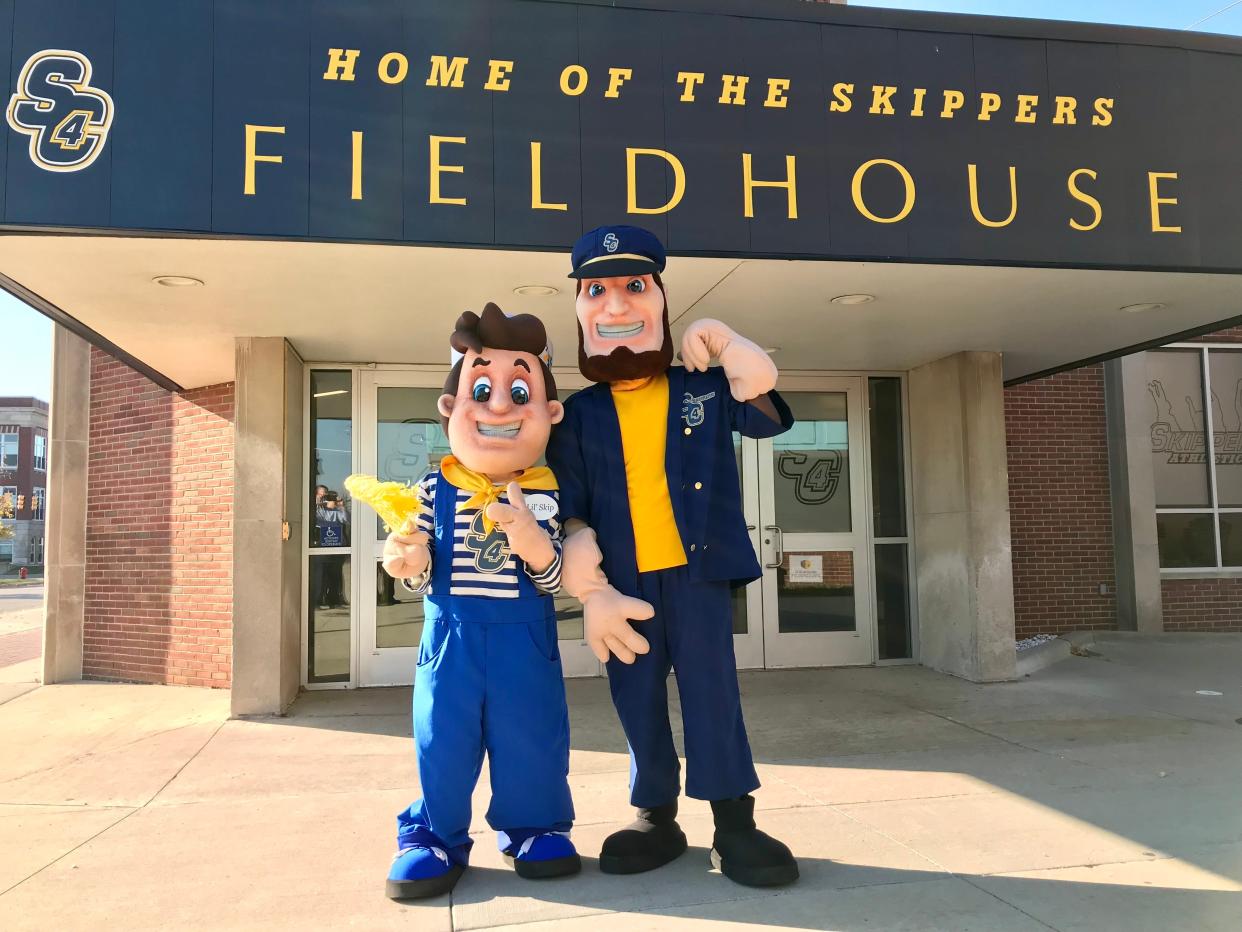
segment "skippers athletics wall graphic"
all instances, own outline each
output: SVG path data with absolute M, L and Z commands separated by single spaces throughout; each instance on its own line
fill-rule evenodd
M 892 13 L 877 27 L 875 11 L 775 2 L 761 17 L 726 2 L 727 12 L 686 12 L 532 0 L 359 0 L 347 4 L 314 0 L 61 0 L 53 17 L 40 0 L 0 0 L 0 74 L 9 75 L 6 145 L 0 148 L 0 224 L 13 228 L 83 228 L 525 248 L 562 248 L 593 224 L 630 220 L 651 227 L 676 253 L 1241 271 L 1242 42 L 1180 34 L 1156 42 L 1151 31 L 1036 23 L 1022 37 L 988 19 Z

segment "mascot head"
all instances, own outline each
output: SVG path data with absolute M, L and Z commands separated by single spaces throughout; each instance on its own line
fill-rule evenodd
M 450 340 L 455 359 L 438 406 L 453 455 L 467 468 L 499 480 L 534 465 L 544 453 L 552 425 L 560 421 L 564 413 L 549 366 L 550 352 L 543 323 L 531 315 L 508 316 L 497 306 L 489 302 L 480 315 L 467 311 L 460 316 Z
M 613 382 L 650 377 L 666 370 L 674 358 L 665 291 L 660 275 L 665 266 L 665 250 L 656 237 L 648 231 L 632 226 L 605 226 L 585 234 L 573 248 L 571 277 L 577 279 L 576 307 L 579 343 L 579 366 L 583 376 L 594 382 Z

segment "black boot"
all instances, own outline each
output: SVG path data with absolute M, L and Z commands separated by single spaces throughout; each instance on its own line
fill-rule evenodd
M 755 799 L 747 794 L 741 798 L 711 801 L 715 824 L 711 862 L 727 877 L 740 884 L 757 887 L 775 886 L 793 883 L 799 876 L 797 863 L 786 845 L 757 829 L 753 817 Z
M 675 820 L 679 804 L 675 799 L 672 803 L 649 809 L 637 809 L 638 818 L 627 827 L 606 837 L 598 860 L 601 872 L 615 874 L 631 874 L 652 870 L 672 861 L 687 850 L 687 839 Z

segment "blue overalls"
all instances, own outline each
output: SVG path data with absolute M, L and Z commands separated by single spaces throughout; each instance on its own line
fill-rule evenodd
M 638 808 L 652 808 L 672 802 L 680 793 L 680 768 L 668 716 L 666 681 L 670 668 L 676 671 L 684 727 L 688 796 L 709 801 L 739 797 L 759 786 L 743 721 L 732 638 L 731 589 L 757 579 L 761 573 L 745 523 L 731 431 L 756 439 L 778 435 L 794 424 L 790 409 L 775 391 L 768 394 L 780 417 L 779 424 L 752 405 L 735 402 L 721 368 L 696 373 L 675 366 L 668 370 L 669 394 L 665 471 L 674 514 L 688 564 L 648 573 L 638 573 L 619 421 L 608 384 L 596 384 L 568 398 L 562 423 L 553 428 L 546 459 L 559 479 L 561 520 L 580 519 L 596 531 L 607 579 L 618 591 L 653 604 L 654 618 L 633 624 L 652 646 L 631 665 L 611 657 L 607 665 L 611 694 L 631 751 L 631 803 Z
M 441 476 L 436 487 L 432 548 L 431 589 L 424 601 L 425 621 L 419 649 L 413 699 L 413 726 L 423 796 L 398 816 L 398 849 L 417 843 L 444 848 L 454 861 L 465 866 L 470 850 L 471 797 L 487 750 L 493 795 L 486 816 L 488 824 L 499 833 L 501 850 L 544 832 L 568 832 L 574 816 L 567 778 L 569 762 L 569 726 L 552 597 L 538 591 L 519 564 L 519 597 L 450 596 L 454 549 L 456 489 Z

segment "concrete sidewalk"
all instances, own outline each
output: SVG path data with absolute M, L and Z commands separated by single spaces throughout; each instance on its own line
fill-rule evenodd
M 523 882 L 504 866 L 485 824 L 487 774 L 476 796 L 475 862 L 450 899 L 401 906 L 382 896 L 396 813 L 417 793 L 405 689 L 306 694 L 287 718 L 229 721 L 227 694 L 202 690 L 83 683 L 19 693 L 0 707 L 0 929 L 313 929 L 356 928 L 622 930 L 701 926 L 855 930 L 1234 930 L 1242 928 L 1242 689 L 1242 636 L 1103 637 L 1090 657 L 1074 657 L 1018 683 L 977 686 L 914 667 L 743 674 L 745 712 L 764 788 L 758 792 L 760 825 L 788 842 L 802 862 L 802 880 L 787 890 L 764 891 L 741 888 L 708 869 L 711 818 L 706 804 L 682 800 L 691 851 L 665 869 L 631 878 L 601 875 L 594 857 L 604 836 L 628 819 L 626 750 L 602 680 L 568 682 L 573 731 L 572 784 L 579 816 L 575 836 L 586 862 L 580 877 L 548 882 Z

